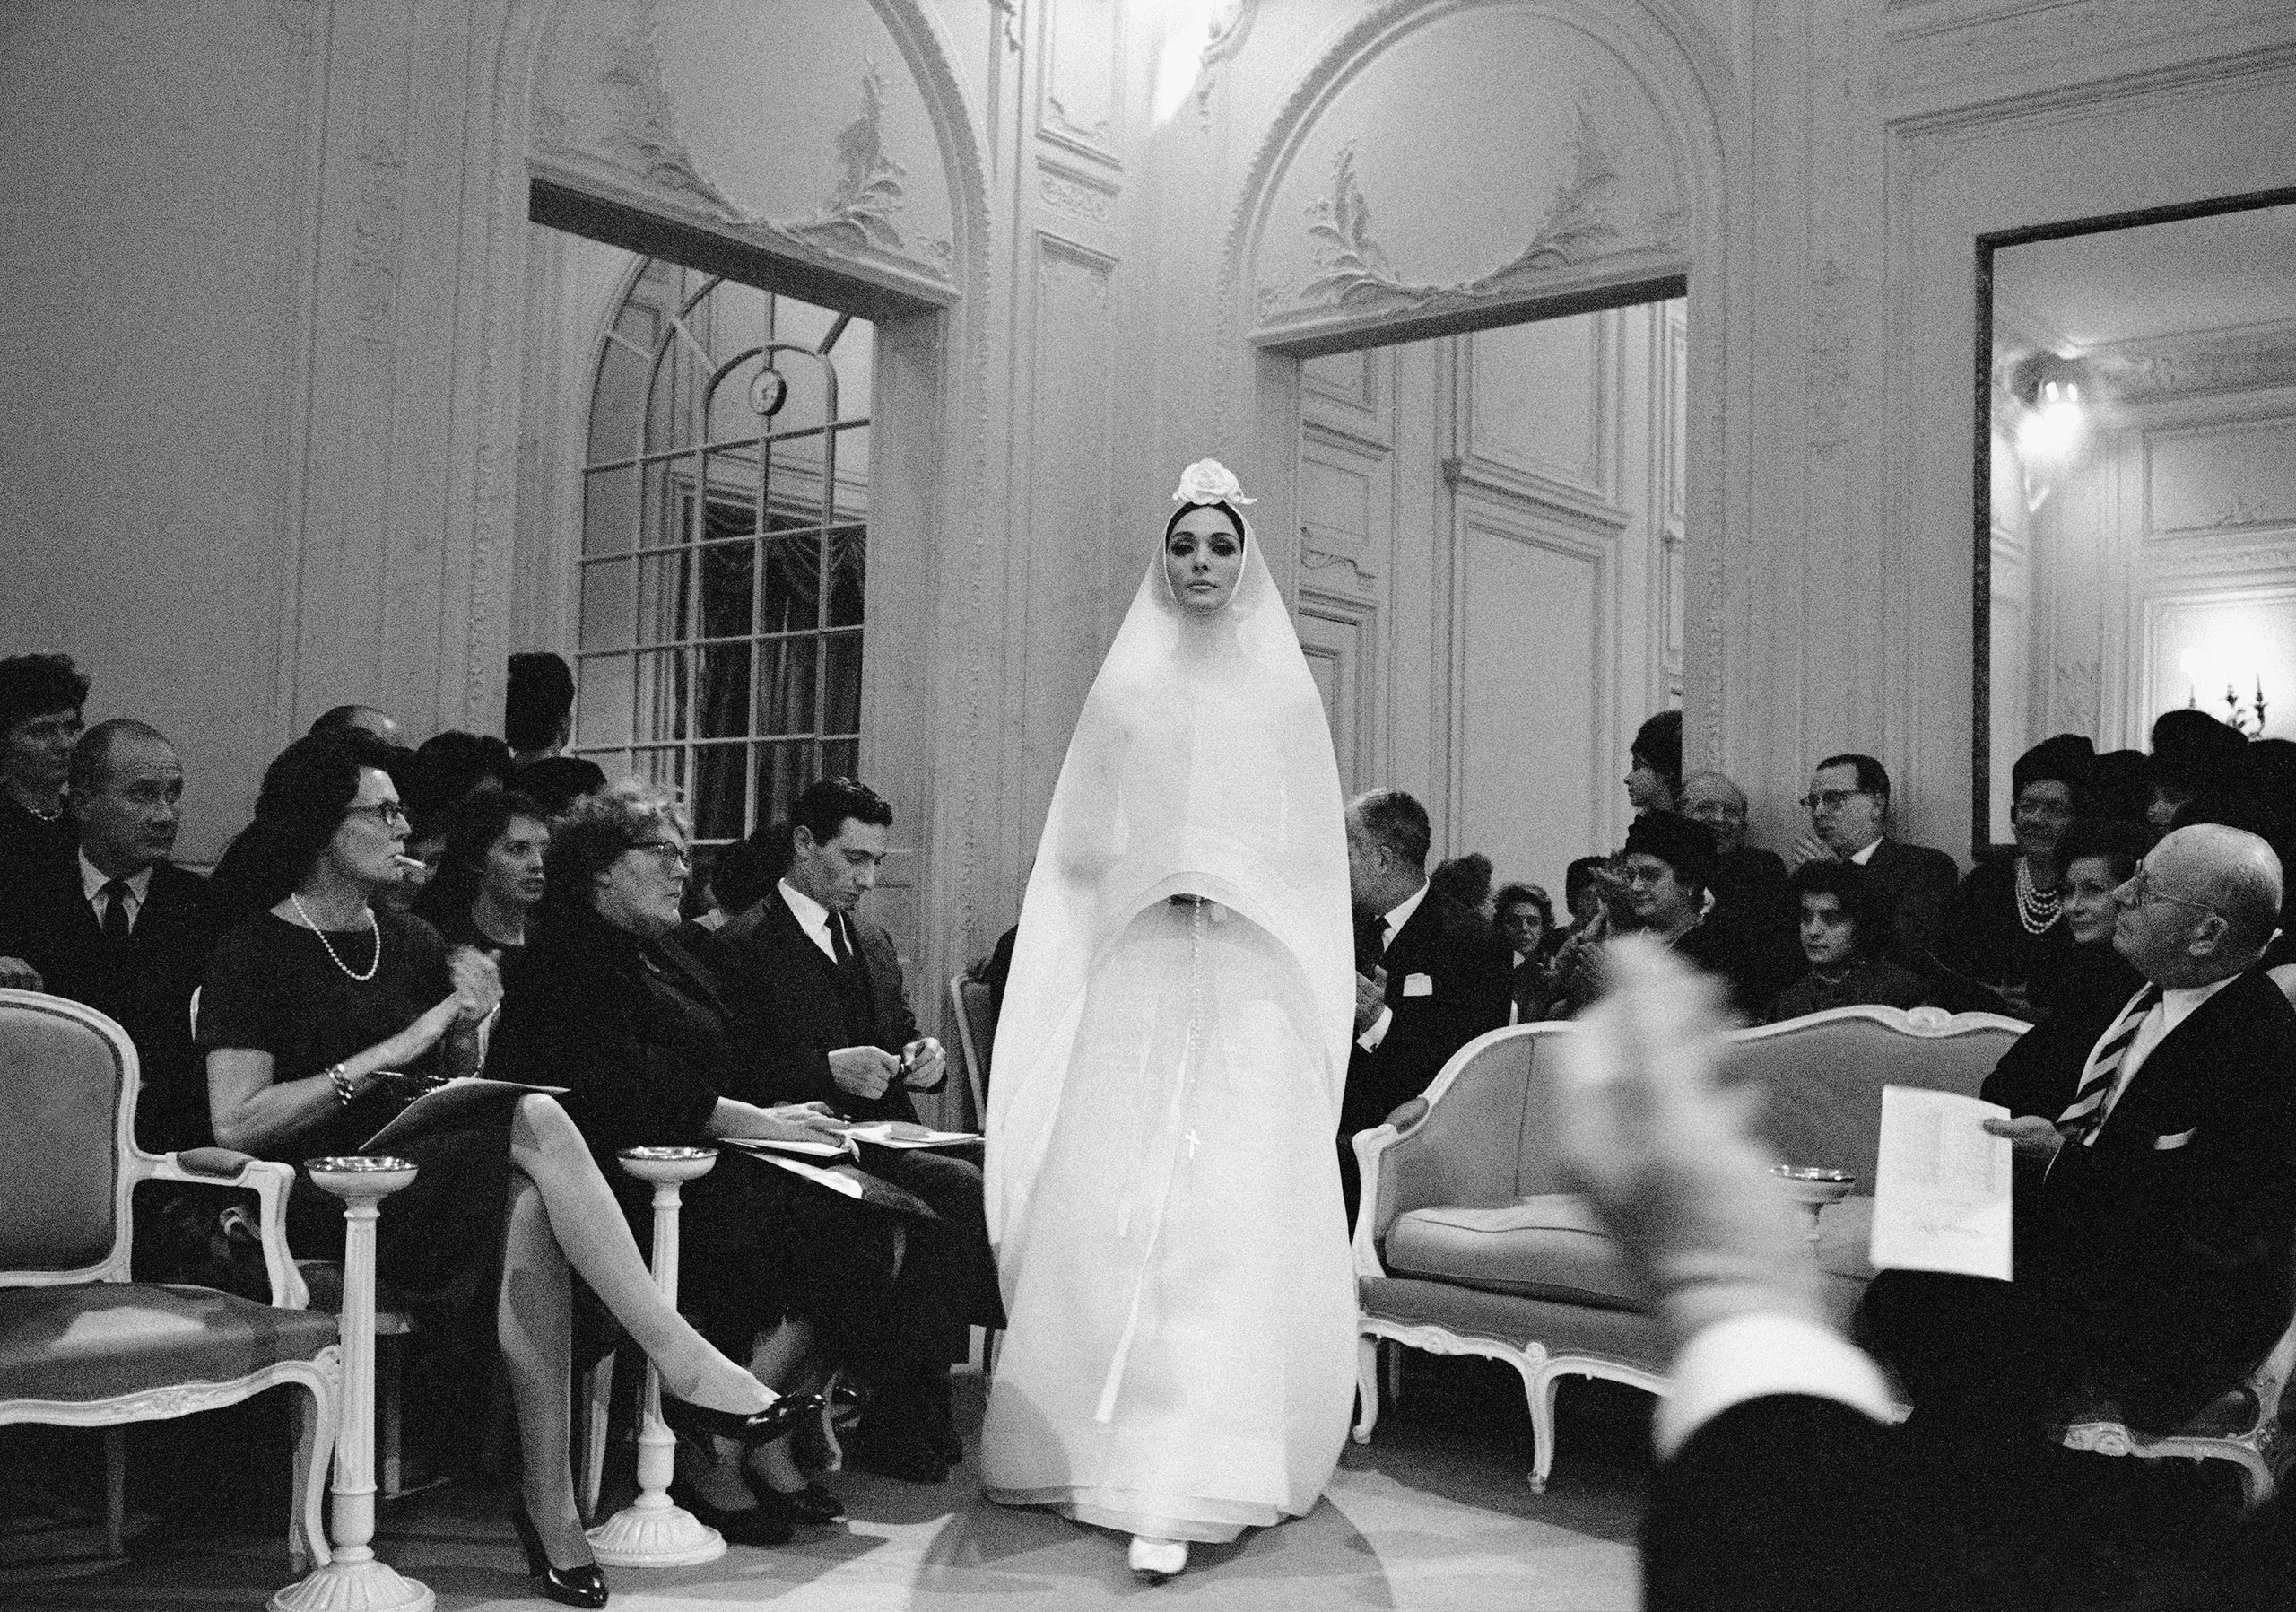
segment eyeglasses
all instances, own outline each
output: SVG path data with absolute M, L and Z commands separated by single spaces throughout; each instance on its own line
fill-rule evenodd
M 1807 811 L 1813 813 L 1820 809 L 1839 810 L 1854 797 L 1872 795 L 1873 791 L 1854 789 L 1815 791 L 1801 798 L 1798 804 Z
M 2152 886 L 2149 869 L 2140 861 L 2130 878 L 2123 887 L 2131 890 L 2134 898 L 2127 903 L 2133 910 L 2156 902 L 2165 902 L 2190 907 L 2213 913 L 2218 912 L 2213 904 L 2161 891 Z
M 387 800 L 380 802 L 351 806 L 346 809 L 346 815 L 355 815 L 371 816 L 385 827 L 403 827 L 408 823 L 409 819 L 401 803 L 396 800 Z
M 691 854 L 686 847 L 674 841 L 657 840 L 634 842 L 628 849 L 646 852 L 653 856 L 666 867 L 690 868 L 692 864 Z

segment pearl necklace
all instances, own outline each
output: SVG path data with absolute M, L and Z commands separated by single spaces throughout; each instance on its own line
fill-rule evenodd
M 2015 879 L 2018 911 L 2021 925 L 2028 935 L 2039 936 L 2057 922 L 2060 910 L 2060 893 L 2057 889 L 2040 893 L 2033 884 L 2027 861 L 2021 856 L 2016 864 Z
M 369 969 L 362 974 L 351 970 L 335 951 L 325 930 L 312 919 L 297 894 L 291 893 L 290 900 L 308 928 L 320 941 L 330 959 L 341 972 L 355 982 L 364 983 L 372 980 L 378 971 L 383 949 L 379 923 L 371 910 L 368 911 L 370 928 L 374 938 L 374 954 Z

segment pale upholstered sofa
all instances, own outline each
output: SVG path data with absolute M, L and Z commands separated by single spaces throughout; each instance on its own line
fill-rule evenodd
M 1570 1024 L 1536 1024 L 1490 1032 L 1456 1054 L 1424 1095 L 1354 1140 L 1365 1186 L 1353 1238 L 1360 1300 L 1359 1367 L 1362 1402 L 1355 1438 L 1367 1441 L 1378 1415 L 1378 1352 L 1386 1349 L 1391 1382 L 1401 1366 L 1397 1346 L 1506 1360 L 1522 1375 L 1535 1432 L 1531 1486 L 1543 1490 L 1554 1455 L 1554 1387 L 1563 1375 L 1605 1378 L 1665 1393 L 1663 1343 L 1613 1242 L 1562 1179 L 1553 1148 L 1554 1052 Z M 1848 1007 L 1731 1034 L 1725 1064 L 1730 1079 L 1757 1081 L 1767 1092 L 1761 1129 L 1781 1161 L 1853 1172 L 1854 1195 L 1822 1213 L 1818 1250 L 1830 1309 L 1846 1320 L 1873 1273 L 1866 1258 L 1882 1087 L 1895 1084 L 1972 1094 L 2023 1025 L 2004 1017 L 1877 1007 Z

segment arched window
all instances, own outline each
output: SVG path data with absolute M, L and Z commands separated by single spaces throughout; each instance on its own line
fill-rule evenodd
M 810 780 L 855 771 L 859 734 L 874 330 L 868 322 L 657 258 L 642 263 L 601 347 L 596 377 L 585 467 L 575 747 L 615 776 L 629 771 L 683 790 L 700 842 L 728 841 L 780 814 Z

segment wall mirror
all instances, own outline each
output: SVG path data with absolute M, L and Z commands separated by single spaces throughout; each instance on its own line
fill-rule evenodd
M 2088 734 L 2100 752 L 2142 747 L 2158 713 L 2190 703 L 2256 736 L 2296 736 L 2296 188 L 2001 232 L 1977 240 L 1973 820 L 1977 847 L 2008 838 L 2010 767 L 2025 748 L 2057 732 Z

